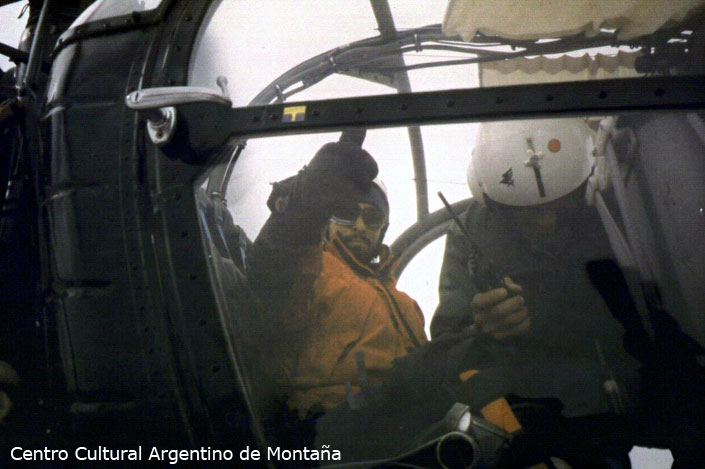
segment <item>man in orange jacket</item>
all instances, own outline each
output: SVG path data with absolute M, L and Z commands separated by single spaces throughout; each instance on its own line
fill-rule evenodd
M 395 279 L 390 276 L 392 256 L 382 241 L 389 220 L 389 206 L 383 187 L 373 180 L 377 173 L 376 163 L 368 153 L 352 143 L 338 142 L 324 145 L 310 163 L 291 184 L 285 209 L 274 211 L 253 246 L 250 265 L 250 278 L 271 317 L 278 339 L 271 355 L 271 366 L 280 392 L 287 396 L 289 408 L 298 410 L 301 416 L 329 409 L 357 395 L 363 386 L 380 382 L 394 361 L 426 342 L 423 316 L 416 302 L 395 287 Z

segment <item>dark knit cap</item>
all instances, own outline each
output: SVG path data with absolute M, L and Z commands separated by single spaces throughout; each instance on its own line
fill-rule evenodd
M 381 211 L 388 217 L 389 215 L 389 206 L 386 194 L 383 191 L 377 183 L 373 183 L 367 192 L 363 194 L 359 197 L 358 202 L 363 202 L 371 204 L 378 208 Z

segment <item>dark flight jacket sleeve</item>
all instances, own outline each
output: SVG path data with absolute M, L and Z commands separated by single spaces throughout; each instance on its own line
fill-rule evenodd
M 439 281 L 439 303 L 432 320 L 430 327 L 432 339 L 448 332 L 456 332 L 472 324 L 473 320 L 470 311 L 470 304 L 473 297 L 479 290 L 471 278 L 468 268 L 469 252 L 469 244 L 464 235 L 456 225 L 452 223 L 447 233 L 445 251 Z M 467 228 L 470 221 L 477 216 L 478 207 L 474 203 L 459 217 Z

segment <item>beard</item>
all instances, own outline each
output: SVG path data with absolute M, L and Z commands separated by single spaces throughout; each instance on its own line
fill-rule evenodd
M 369 263 L 375 256 L 376 247 L 372 245 L 371 241 L 365 237 L 360 235 L 349 235 L 347 236 L 341 236 L 341 239 L 345 245 L 355 256 L 361 263 Z

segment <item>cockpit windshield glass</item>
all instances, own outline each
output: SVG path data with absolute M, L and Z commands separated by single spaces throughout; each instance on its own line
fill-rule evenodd
M 683 3 L 657 2 L 659 8 L 645 9 L 638 3 L 611 5 L 601 10 L 586 11 L 591 2 L 567 10 L 558 2 L 531 2 L 527 3 L 454 0 L 449 2 L 395 1 L 375 3 L 319 0 L 308 2 L 267 0 L 263 1 L 223 0 L 213 5 L 194 48 L 189 75 L 190 85 L 216 88 L 216 78 L 223 76 L 231 82 L 230 93 L 234 106 L 259 105 L 275 102 L 325 99 L 395 93 L 616 78 L 625 78 L 702 72 L 701 65 L 688 59 L 698 15 L 702 20 L 703 4 L 697 0 Z
M 277 127 L 284 135 L 250 138 L 240 135 L 228 143 L 194 190 L 212 282 L 260 433 L 271 448 L 326 448 L 315 455 L 321 463 L 410 464 L 405 455 L 426 451 L 444 467 L 475 462 L 488 467 L 530 467 L 554 456 L 574 466 L 643 465 L 629 450 L 641 446 L 669 447 L 672 435 L 694 438 L 674 420 L 663 419 L 663 435 L 641 433 L 647 421 L 627 419 L 671 402 L 689 398 L 678 384 L 692 381 L 705 343 L 704 254 L 703 113 L 611 107 L 603 114 L 550 116 L 551 88 L 562 82 L 606 79 L 596 108 L 612 99 L 617 79 L 703 74 L 702 64 L 688 54 L 702 55 L 703 1 L 660 2 L 654 11 L 623 2 L 590 14 L 579 5 L 568 11 L 559 2 L 417 1 L 327 2 L 223 0 L 212 5 L 194 46 L 187 84 L 215 89 L 217 79 L 236 107 L 322 100 L 335 111 L 338 98 L 531 84 L 547 86 L 512 88 L 508 91 L 540 89 L 548 115 L 518 121 L 511 110 L 485 123 L 483 117 L 431 125 L 414 113 L 419 94 L 398 106 L 419 125 L 393 127 L 384 113 L 376 125 L 302 134 L 290 131 L 308 118 L 306 102 L 270 114 L 291 127 Z M 522 453 L 515 437 L 547 428 L 536 452 Z M 586 425 L 603 439 L 570 438 L 583 434 L 570 425 Z M 658 88 L 653 96 L 670 96 L 671 91 Z M 435 101 L 450 109 L 456 100 Z
M 101 20 L 134 12 L 140 12 L 155 9 L 161 4 L 163 0 L 122 0 L 118 1 L 108 0 L 97 0 L 86 9 L 75 21 L 71 27 L 75 27 L 85 23 Z
M 653 112 L 637 114 L 423 126 L 429 214 L 418 216 L 418 193 L 407 128 L 367 129 L 250 139 L 237 142 L 212 172 L 223 178 L 223 167 L 235 162 L 225 193 L 211 191 L 218 181 L 199 184 L 195 190 L 205 248 L 211 263 L 211 279 L 246 382 L 252 406 L 267 442 L 275 448 L 329 448 L 327 463 L 371 461 L 397 457 L 460 429 L 462 445 L 508 443 L 520 424 L 527 426 L 536 415 L 521 409 L 539 409 L 541 419 L 588 417 L 608 429 L 597 453 L 589 444 L 575 454 L 604 462 L 613 457 L 625 457 L 632 446 L 646 445 L 643 435 L 625 435 L 612 417 L 651 405 L 649 392 L 641 388 L 643 366 L 650 366 L 638 348 L 648 346 L 658 325 L 644 319 L 655 311 L 644 299 L 642 285 L 657 286 L 664 301 L 657 313 L 675 317 L 681 340 L 705 343 L 702 286 L 705 262 L 700 249 L 705 233 L 702 217 L 702 114 Z M 464 428 L 455 403 L 469 406 L 477 427 Z M 512 417 L 499 418 L 490 409 L 506 406 Z M 688 380 L 686 368 L 671 375 L 675 381 Z M 614 291 L 640 300 L 628 305 Z M 481 428 L 502 429 L 489 436 Z

